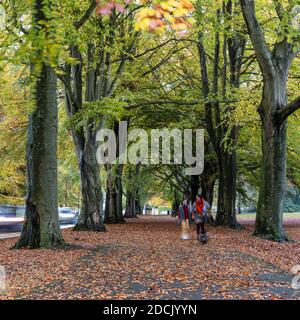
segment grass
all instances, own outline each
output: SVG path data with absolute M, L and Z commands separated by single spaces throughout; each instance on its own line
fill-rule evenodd
M 288 212 L 290 213 L 284 213 L 284 218 L 288 218 L 286 219 L 293 218 L 300 218 L 300 212 L 296 212 L 292 213 Z M 243 214 L 239 214 L 238 213 L 237 218 L 254 218 L 256 217 L 256 213 L 244 213 Z

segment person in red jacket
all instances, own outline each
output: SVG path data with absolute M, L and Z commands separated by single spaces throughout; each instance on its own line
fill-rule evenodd
M 195 221 L 197 230 L 197 237 L 199 238 L 200 235 L 204 235 L 206 233 L 205 230 L 205 219 L 203 210 L 205 202 L 202 196 L 201 195 L 197 195 L 196 198 L 196 200 L 193 206 L 194 216 Z

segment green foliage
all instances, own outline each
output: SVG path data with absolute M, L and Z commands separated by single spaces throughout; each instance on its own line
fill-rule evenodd
M 2 80 L 0 84 L 0 156 L 1 160 L 0 169 L 0 203 L 22 203 L 25 193 L 25 174 L 26 170 L 24 152 L 25 154 L 25 142 L 27 123 L 26 105 L 28 97 L 28 91 L 21 81 L 24 77 L 22 69 L 15 70 L 6 66 L 0 74 Z
M 84 126 L 92 121 L 93 122 L 101 123 L 100 122 L 105 115 L 107 125 L 113 121 L 117 120 L 117 121 L 121 120 L 129 114 L 124 107 L 129 104 L 119 100 L 115 98 L 105 97 L 103 99 L 91 102 L 85 102 L 84 107 L 71 118 L 69 124 L 73 125 L 77 128 Z

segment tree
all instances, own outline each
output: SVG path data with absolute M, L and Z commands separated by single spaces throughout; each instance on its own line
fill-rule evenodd
M 235 106 L 234 102 L 230 102 L 230 93 L 233 97 L 233 91 L 239 89 L 243 53 L 245 48 L 245 41 L 242 33 L 237 29 L 233 31 L 232 21 L 237 14 L 233 9 L 233 1 L 223 2 L 223 8 L 215 7 L 215 17 L 213 21 L 215 21 L 216 29 L 214 37 L 213 59 L 211 70 L 211 80 L 210 78 L 208 57 L 207 50 L 204 43 L 204 35 L 207 27 L 204 22 L 210 17 L 204 17 L 202 5 L 198 4 L 197 9 L 199 30 L 198 35 L 198 52 L 202 83 L 202 94 L 205 101 L 205 123 L 210 140 L 210 144 L 207 144 L 206 150 L 213 148 L 216 155 L 218 167 L 218 196 L 216 224 L 221 225 L 226 225 L 233 228 L 241 228 L 236 218 L 236 181 L 237 177 L 236 146 L 238 138 L 238 127 L 228 125 L 231 121 L 231 114 Z M 213 176 L 214 168 L 213 163 L 209 163 L 208 170 Z M 214 187 L 214 181 L 210 181 L 210 188 Z M 204 173 L 202 181 L 208 180 Z M 223 34 L 223 42 L 221 42 L 221 31 Z M 207 192 L 204 184 L 203 191 Z M 223 51 L 220 50 L 223 43 Z M 211 190 L 208 194 L 212 194 Z
M 71 126 L 72 135 L 76 152 L 78 168 L 80 177 L 81 197 L 81 207 L 78 221 L 74 229 L 77 230 L 102 231 L 106 231 L 102 216 L 102 196 L 99 172 L 99 168 L 96 157 L 97 146 L 96 145 L 96 128 L 92 119 L 90 119 L 79 127 Z M 83 90 L 84 90 L 82 78 L 82 60 L 78 45 L 71 45 L 70 51 L 72 58 L 77 59 L 77 64 L 66 64 L 65 71 L 65 75 L 61 78 L 65 86 L 66 102 L 66 108 L 67 114 L 70 119 L 83 109 Z M 86 101 L 90 102 L 94 100 L 95 82 L 91 80 L 94 76 L 94 71 L 92 68 L 91 44 L 88 47 L 88 66 L 86 72 Z
M 118 12 L 114 10 L 107 16 L 98 15 L 92 16 L 97 4 L 94 0 L 85 12 L 73 24 L 75 33 L 70 42 L 70 56 L 74 63 L 65 63 L 64 74 L 59 78 L 64 82 L 66 97 L 66 110 L 71 123 L 71 129 L 77 156 L 78 167 L 80 175 L 82 199 L 80 217 L 74 230 L 86 230 L 105 231 L 105 223 L 119 223 L 123 221 L 122 214 L 122 165 L 105 164 L 105 169 L 107 173 L 106 190 L 105 220 L 102 216 L 102 211 L 103 200 L 100 181 L 99 168 L 96 157 L 97 149 L 96 135 L 98 130 L 110 126 L 115 132 L 118 138 L 118 126 L 117 121 L 112 121 L 104 112 L 100 115 L 103 105 L 107 106 L 109 100 L 115 93 L 118 86 L 118 82 L 124 71 L 126 63 L 134 51 L 138 33 L 134 31 L 133 20 L 133 14 L 136 6 L 126 8 L 125 12 Z M 81 34 L 77 33 L 81 27 Z M 98 117 L 94 116 L 98 112 Z M 71 121 L 76 119 L 80 121 Z
M 300 96 L 288 104 L 287 83 L 289 69 L 299 50 L 299 32 L 291 34 L 291 23 L 293 16 L 291 7 L 286 8 L 278 1 L 273 1 L 277 15 L 282 24 L 280 39 L 276 41 L 272 50 L 267 44 L 265 36 L 256 15 L 255 5 L 253 0 L 240 0 L 241 7 L 251 40 L 263 77 L 263 89 L 262 98 L 258 110 L 262 125 L 262 156 L 261 183 L 259 196 L 255 230 L 254 234 L 271 240 L 280 241 L 289 240 L 283 228 L 283 198 L 285 193 L 286 181 L 286 146 L 287 118 L 300 107 Z
M 33 50 L 31 62 L 32 92 L 32 98 L 34 105 L 34 109 L 29 118 L 28 136 L 26 157 L 27 159 L 27 185 L 26 208 L 25 219 L 21 235 L 14 248 L 30 247 L 29 248 L 51 247 L 64 244 L 60 229 L 58 215 L 57 186 L 57 127 L 58 123 L 57 110 L 57 98 L 56 94 L 57 84 L 57 78 L 54 70 L 49 61 L 43 56 L 43 52 L 46 48 L 40 46 L 46 45 L 49 38 L 53 36 L 47 28 L 47 24 L 52 22 L 51 11 L 55 10 L 53 1 L 48 1 L 47 4 L 42 0 L 35 0 L 32 7 L 33 17 L 32 22 Z M 44 44 L 36 42 L 45 40 Z M 41 40 L 41 36 L 46 37 Z

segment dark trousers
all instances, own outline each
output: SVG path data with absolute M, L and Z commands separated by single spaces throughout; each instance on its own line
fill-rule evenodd
M 201 234 L 205 234 L 205 225 L 204 218 L 200 223 L 196 224 L 197 230 L 197 234 L 199 237 L 200 232 Z

